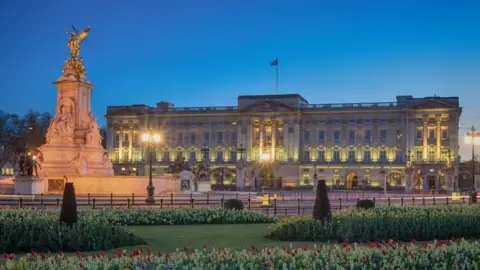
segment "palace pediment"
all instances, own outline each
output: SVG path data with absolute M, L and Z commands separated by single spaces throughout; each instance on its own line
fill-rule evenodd
M 413 106 L 412 109 L 449 109 L 456 108 L 456 106 L 447 103 L 442 101 L 433 99 L 429 99 L 429 100 L 424 101 Z
M 241 110 L 241 112 L 259 112 L 257 113 L 266 112 L 292 112 L 296 111 L 296 109 L 290 106 L 280 102 L 271 100 L 263 100 L 261 101 L 248 106 Z

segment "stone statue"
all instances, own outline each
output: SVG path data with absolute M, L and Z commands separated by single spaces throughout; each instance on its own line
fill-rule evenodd
M 66 74 L 67 70 L 71 69 L 75 71 L 77 78 L 84 78 L 86 74 L 82 58 L 79 58 L 80 47 L 82 42 L 86 39 L 91 28 L 89 27 L 77 35 L 77 31 L 73 25 L 72 26 L 73 30 L 70 34 L 67 29 L 66 32 L 69 38 L 67 45 L 70 50 L 70 55 L 71 59 L 65 61 L 63 69 L 63 73 Z
M 100 133 L 100 129 L 98 125 L 97 126 L 96 118 L 92 118 L 89 129 L 90 129 L 86 136 L 86 144 L 88 145 L 92 145 L 97 146 L 101 145 L 102 139 L 103 139 Z
M 72 165 L 75 169 L 78 175 L 86 175 L 88 170 L 87 166 L 88 166 L 86 158 L 84 156 L 83 152 L 81 152 L 77 155 L 79 156 L 71 161 Z

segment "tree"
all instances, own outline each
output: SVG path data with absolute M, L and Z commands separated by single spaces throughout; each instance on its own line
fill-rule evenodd
M 60 222 L 64 223 L 70 226 L 77 222 L 78 218 L 76 201 L 76 197 L 73 183 L 66 183 L 65 186 L 64 190 L 62 203 L 60 217 Z
M 315 220 L 326 221 L 330 221 L 331 219 L 331 210 L 329 201 L 328 196 L 327 188 L 325 180 L 318 180 L 315 202 L 313 212 L 313 217 Z

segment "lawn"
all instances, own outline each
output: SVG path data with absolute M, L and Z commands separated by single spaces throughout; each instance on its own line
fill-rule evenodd
M 147 241 L 148 245 L 142 246 L 125 247 L 126 251 L 134 250 L 140 247 L 149 248 L 153 251 L 159 251 L 166 252 L 173 251 L 177 248 L 182 249 L 185 247 L 190 248 L 201 248 L 205 245 L 212 247 L 222 248 L 226 247 L 231 248 L 236 248 L 249 247 L 252 245 L 259 247 L 276 245 L 277 246 L 288 245 L 292 242 L 278 241 L 265 238 L 264 236 L 268 231 L 270 224 L 213 224 L 211 225 L 199 225 L 167 226 L 163 225 L 159 226 L 129 226 L 128 229 L 134 230 L 134 233 Z M 312 244 L 312 242 L 293 242 L 296 247 L 299 244 Z

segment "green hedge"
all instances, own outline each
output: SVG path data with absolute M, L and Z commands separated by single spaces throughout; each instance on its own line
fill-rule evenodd
M 81 251 L 106 250 L 125 246 L 146 244 L 146 242 L 124 229 L 106 224 L 90 223 L 76 223 L 71 226 L 60 223 L 58 219 L 54 220 L 37 219 L 33 216 L 30 218 L 24 218 L 16 220 L 3 220 L 0 224 L 0 252 L 6 253 L 13 252 L 48 251 Z
M 389 239 L 408 241 L 412 239 L 421 240 L 447 239 L 453 237 L 470 237 L 480 235 L 480 206 L 459 205 L 457 206 L 407 206 L 377 207 L 366 210 L 361 210 L 353 208 L 335 212 L 331 223 L 323 223 L 315 221 L 310 217 L 304 216 L 299 216 L 282 219 L 278 224 L 274 225 L 267 237 L 280 240 L 301 241 L 341 240 L 346 239 L 354 241 L 375 241 Z
M 226 210 L 222 208 L 184 208 L 180 209 L 97 209 L 79 210 L 78 216 L 79 222 L 109 224 L 121 226 L 144 225 L 176 225 L 199 224 L 222 224 L 255 223 L 274 223 L 278 219 L 266 216 L 258 212 L 252 211 L 248 211 Z M 40 209 L 7 209 L 0 211 L 0 223 L 4 220 L 17 220 L 35 216 L 35 220 L 58 220 L 59 213 L 59 209 L 38 210 Z

